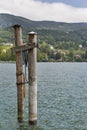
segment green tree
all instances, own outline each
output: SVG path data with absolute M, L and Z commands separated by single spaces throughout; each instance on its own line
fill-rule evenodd
M 85 59 L 87 59 L 87 49 L 85 52 Z
M 69 61 L 74 61 L 74 51 L 72 50 L 70 50 L 68 56 Z

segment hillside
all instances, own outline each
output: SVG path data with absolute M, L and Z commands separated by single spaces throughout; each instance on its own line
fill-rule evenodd
M 27 42 L 27 36 L 28 32 L 33 31 L 37 32 L 38 36 L 38 42 L 40 45 L 40 49 L 38 49 L 38 51 L 37 55 L 38 61 L 81 61 L 87 61 L 87 23 L 68 23 L 49 21 L 34 21 L 21 17 L 8 14 L 0 14 L 0 45 L 2 45 L 4 44 L 7 45 L 6 43 L 14 43 L 14 32 L 12 28 L 12 27 L 14 24 L 18 24 L 22 25 L 23 29 L 23 41 L 26 42 Z M 4 54 L 3 47 L 0 46 L 0 60 L 11 60 L 15 60 L 15 56 L 12 55 L 10 49 L 10 48 L 6 50 L 6 47 L 4 48 L 5 52 Z M 8 59 L 7 58 L 8 56 Z
M 26 36 L 29 31 L 36 31 L 38 34 L 39 41 L 42 42 L 44 41 L 56 47 L 60 46 L 60 42 L 64 42 L 64 45 L 64 46 L 68 44 L 65 44 L 67 42 L 71 42 L 71 45 L 74 41 L 74 44 L 81 44 L 85 45 L 87 40 L 87 23 L 65 23 L 61 22 L 47 21 L 34 21 L 21 17 L 8 14 L 0 14 L 0 43 L 5 42 L 13 42 L 14 38 L 13 40 L 13 33 L 12 26 L 15 24 L 21 24 L 23 27 L 23 33 L 24 41 L 26 41 Z
M 87 23 L 65 23 L 61 22 L 47 21 L 34 21 L 21 17 L 8 14 L 0 14 L 0 28 L 6 28 L 14 25 L 15 24 L 21 24 L 25 29 L 29 28 L 30 29 L 45 29 L 52 30 L 56 30 L 67 31 L 65 30 L 70 31 L 74 31 L 80 29 L 87 29 Z

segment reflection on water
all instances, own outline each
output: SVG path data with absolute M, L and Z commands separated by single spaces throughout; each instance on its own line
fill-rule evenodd
M 34 125 L 29 125 L 26 123 L 21 123 L 19 124 L 18 122 L 17 130 L 45 130 L 42 128 L 40 128 Z

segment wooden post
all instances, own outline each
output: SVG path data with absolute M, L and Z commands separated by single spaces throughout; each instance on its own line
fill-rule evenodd
M 23 72 L 22 59 L 22 51 L 21 50 L 17 52 L 16 53 L 16 73 L 17 79 L 16 77 L 17 85 L 17 97 L 18 111 L 18 121 L 21 122 L 23 121 L 23 117 L 24 105 L 24 91 L 25 81 Z M 17 47 L 22 45 L 23 44 L 22 37 L 22 29 L 20 25 L 16 25 L 12 26 L 14 27 L 15 41 L 15 46 Z
M 34 48 L 29 50 L 28 53 L 28 71 L 29 85 L 29 124 L 34 125 L 38 124 L 37 123 L 37 81 L 36 68 L 37 54 L 37 49 L 35 46 Z M 37 36 L 35 32 L 30 32 L 29 35 L 29 43 L 33 44 L 33 43 L 37 44 Z

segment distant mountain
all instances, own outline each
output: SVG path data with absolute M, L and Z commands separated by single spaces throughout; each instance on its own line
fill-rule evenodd
M 16 24 L 19 24 L 23 26 L 23 33 L 24 42 L 26 42 L 27 37 L 27 33 L 30 31 L 34 31 L 38 33 L 38 38 L 41 44 L 44 41 L 48 43 L 49 44 L 53 45 L 55 48 L 59 48 L 59 46 L 60 46 L 65 49 L 70 48 L 72 45 L 73 47 L 77 45 L 79 46 L 81 44 L 85 47 L 87 47 L 87 23 L 66 23 L 62 22 L 48 21 L 32 21 L 32 20 L 17 16 L 9 14 L 0 14 L 0 45 L 1 43 L 12 42 L 13 44 L 14 40 L 13 35 L 14 35 L 12 31 L 12 26 Z
M 13 24 L 18 24 L 22 25 L 25 29 L 39 29 L 54 30 L 68 31 L 72 31 L 80 29 L 87 29 L 87 23 L 67 23 L 61 22 L 47 21 L 34 21 L 21 17 L 9 14 L 0 14 L 0 28 L 5 28 L 15 25 Z

